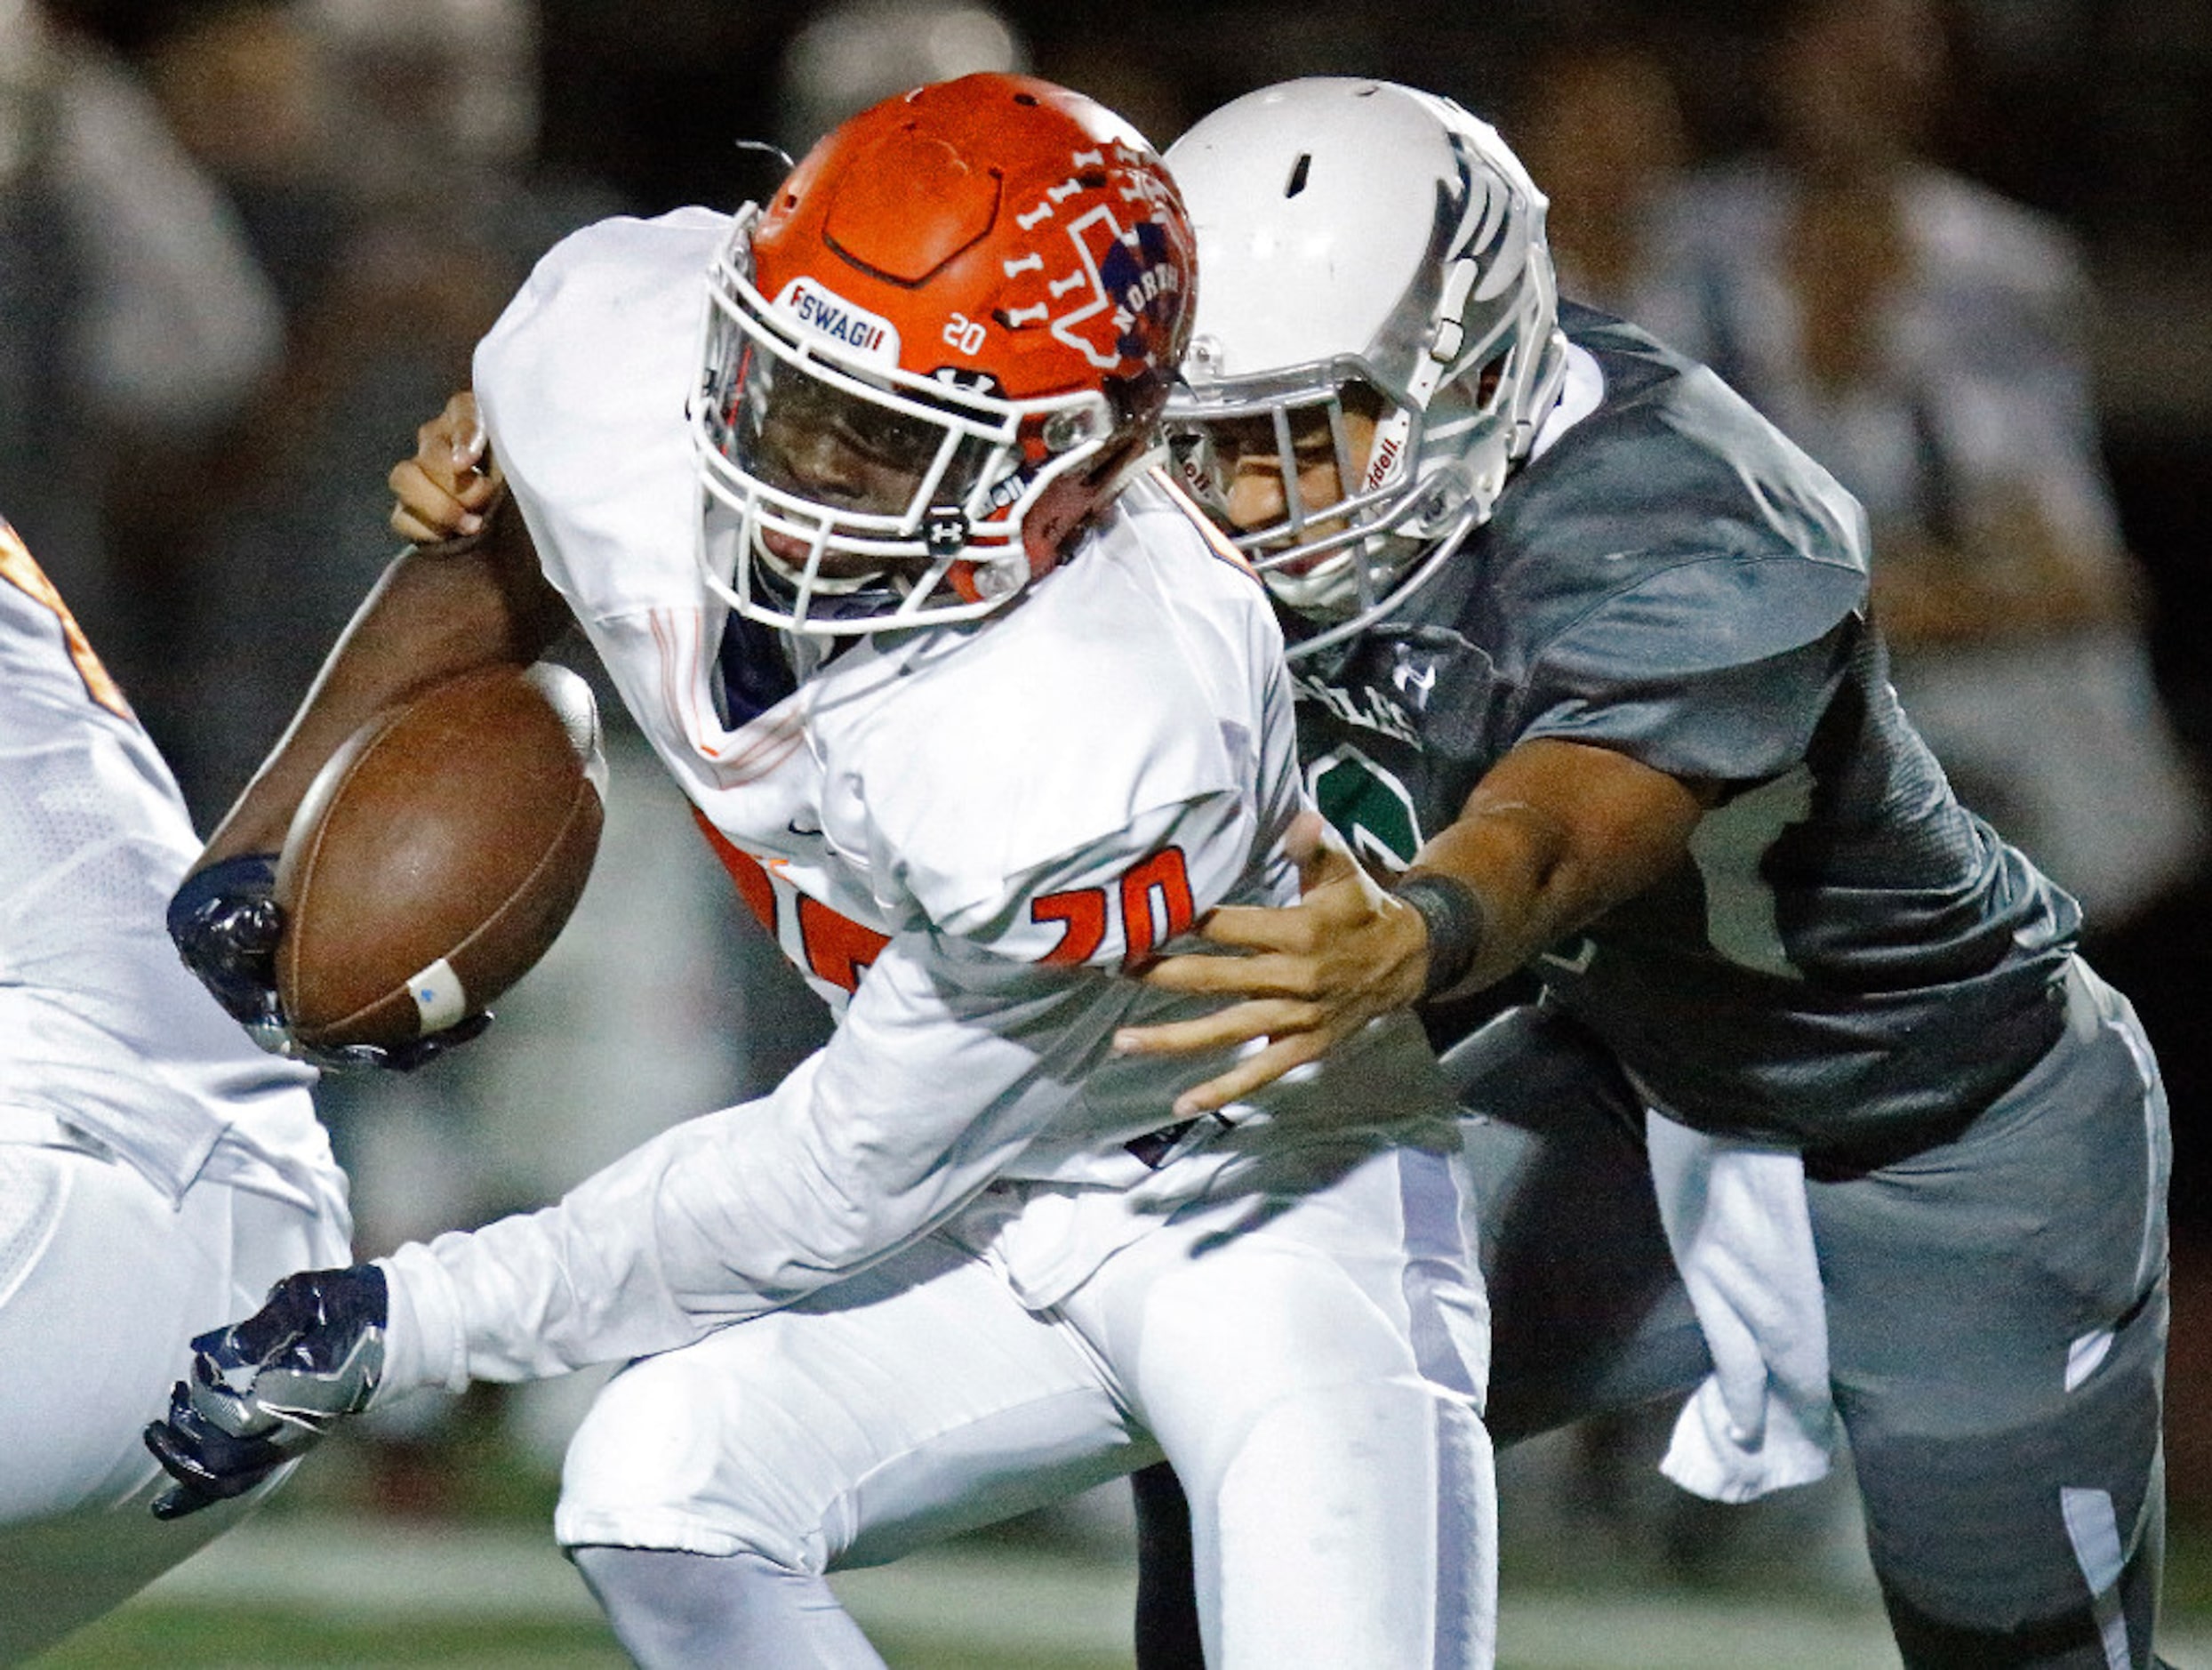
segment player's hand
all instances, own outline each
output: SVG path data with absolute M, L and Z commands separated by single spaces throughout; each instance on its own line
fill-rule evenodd
M 342 1418 L 368 1408 L 381 1377 L 389 1300 L 383 1270 L 370 1265 L 295 1274 L 276 1284 L 260 1311 L 244 1321 L 195 1338 L 190 1379 L 175 1384 L 167 1419 L 150 1423 L 143 1433 L 147 1446 L 177 1482 L 151 1505 L 156 1518 L 174 1519 L 246 1492 L 321 1441 Z
M 262 1049 L 330 1070 L 373 1068 L 409 1072 L 482 1033 L 493 1017 L 488 1011 L 468 1016 L 445 1030 L 395 1046 L 364 1044 L 319 1048 L 306 1044 L 293 1035 L 276 985 L 276 949 L 284 931 L 285 914 L 274 897 L 276 855 L 247 853 L 221 859 L 186 877 L 167 908 L 167 928 L 186 966 Z
M 457 547 L 457 542 L 473 542 L 486 530 L 506 494 L 504 479 L 491 454 L 472 391 L 455 392 L 440 413 L 419 428 L 415 454 L 393 467 L 387 480 L 397 500 L 389 522 L 394 532 L 416 545 Z
M 168 904 L 165 926 L 185 964 L 225 1009 L 266 1048 L 276 1048 L 285 1030 L 275 976 L 275 952 L 283 930 L 283 912 L 273 898 L 276 855 L 256 852 L 223 858 L 187 876 Z
M 489 1010 L 479 1010 L 439 1031 L 394 1045 L 363 1043 L 333 1046 L 309 1046 L 287 1032 L 272 1051 L 327 1071 L 375 1070 L 384 1072 L 412 1072 L 479 1036 L 490 1026 L 495 1016 Z
M 1181 954 L 1160 959 L 1139 978 L 1156 989 L 1238 999 L 1211 1014 L 1186 1021 L 1121 1030 L 1115 1048 L 1127 1054 L 1190 1054 L 1266 1040 L 1229 1071 L 1183 1093 L 1174 1105 L 1176 1117 L 1191 1118 L 1250 1094 L 1295 1067 L 1317 1060 L 1375 1017 L 1414 1003 L 1423 993 L 1427 967 L 1427 930 L 1418 912 L 1381 889 L 1318 815 L 1308 813 L 1294 827 L 1286 843 L 1302 874 L 1302 903 L 1280 909 L 1224 905 L 1209 913 L 1198 928 L 1200 938 L 1239 955 Z

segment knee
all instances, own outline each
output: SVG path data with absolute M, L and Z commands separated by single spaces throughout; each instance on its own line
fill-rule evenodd
M 2122 1385 L 2103 1399 L 2085 1399 L 2080 1418 L 1962 1441 L 1952 1433 L 1873 1433 L 1862 1422 L 1853 1430 L 1854 1457 L 1866 1507 L 1869 1549 L 1906 1663 L 2108 1664 L 2108 1634 L 2130 1626 L 2156 1590 L 2163 1525 L 2155 1403 Z
M 627 1654 L 644 1670 L 686 1670 L 700 1665 L 757 1664 L 805 1670 L 878 1662 L 827 1595 L 818 1575 L 791 1571 L 751 1554 L 721 1557 L 655 1548 L 587 1546 L 573 1550 L 573 1561 Z
M 1291 1526 L 1316 1554 L 1342 1539 L 1344 1558 L 1355 1563 L 1365 1556 L 1358 1545 L 1402 1515 L 1408 1526 L 1429 1526 L 1439 1495 L 1489 1494 L 1490 1445 L 1479 1415 L 1470 1401 L 1412 1376 L 1363 1384 L 1310 1388 L 1277 1398 L 1225 1432 L 1210 1456 L 1174 1457 L 1203 1517 L 1255 1528 Z
M 623 1374 L 610 1382 L 579 1426 L 565 1455 L 555 1530 L 564 1547 L 614 1545 L 719 1557 L 750 1555 L 789 1571 L 819 1573 L 827 1568 L 830 1544 L 821 1493 L 808 1488 L 809 1472 L 788 1447 L 773 1451 L 771 1435 L 733 1412 L 726 1395 L 709 1398 L 669 1384 L 667 1377 Z

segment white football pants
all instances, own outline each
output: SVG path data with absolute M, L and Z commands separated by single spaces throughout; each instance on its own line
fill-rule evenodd
M 570 1449 L 556 1532 L 565 1546 L 667 1550 L 694 1573 L 701 1555 L 729 1556 L 733 1594 L 766 1567 L 811 1582 L 804 1606 L 832 1606 L 821 1573 L 886 1562 L 921 1544 L 1024 1512 L 1166 1456 L 1187 1484 L 1207 1662 L 1233 1670 L 1423 1670 L 1489 1665 L 1495 1635 L 1495 1500 L 1490 1444 L 1479 1416 L 1488 1335 L 1457 1156 L 1396 1149 L 1366 1160 L 1332 1185 L 1305 1198 L 1208 1205 L 1122 1248 L 1064 1302 L 1039 1313 L 1024 1309 L 992 1264 L 937 1236 L 812 1299 L 629 1367 L 604 1390 Z M 621 1634 L 624 1604 L 662 1605 L 693 1580 L 626 1583 L 616 1562 L 587 1567 Z M 805 1662 L 838 1666 L 880 1663 L 850 1627 L 808 1633 Z M 734 1601 L 720 1647 L 762 1639 Z
M 191 1337 L 257 1310 L 271 1283 L 295 1270 L 349 1263 L 344 1203 L 333 1198 L 319 1213 L 220 1184 L 198 1183 L 174 1206 L 132 1168 L 84 1147 L 26 1139 L 0 1109 L 0 1665 L 28 1658 L 117 1604 L 238 1521 L 271 1487 L 171 1522 L 156 1521 L 148 1505 L 169 1481 L 141 1441 L 143 1426 L 166 1411 L 171 1386 L 189 1369 Z

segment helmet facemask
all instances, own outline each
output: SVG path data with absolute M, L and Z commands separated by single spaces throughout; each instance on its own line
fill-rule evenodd
M 834 637 L 971 619 L 993 610 L 1033 576 L 1023 521 L 1054 482 L 1093 463 L 1113 438 L 1118 422 L 1106 397 L 1094 389 L 1026 401 L 1001 398 L 989 376 L 919 375 L 899 367 L 896 328 L 838 302 L 823 286 L 797 279 L 773 302 L 752 285 L 749 241 L 759 211 L 742 211 L 712 273 L 692 430 L 707 494 L 725 514 L 707 518 L 706 569 L 710 586 L 741 614 L 787 630 Z
M 1370 583 L 1377 560 L 1388 561 L 1386 541 L 1407 512 L 1392 478 L 1404 448 L 1385 437 L 1404 435 L 1407 418 L 1356 365 L 1286 381 L 1278 389 L 1241 386 L 1235 393 L 1180 406 L 1166 432 L 1180 477 L 1195 499 L 1222 523 L 1277 595 L 1295 609 L 1327 614 Z
M 1543 233 L 1543 199 L 1494 132 L 1448 101 L 1376 83 L 1318 78 L 1252 94 L 1192 128 L 1170 151 L 1198 222 L 1206 275 L 1195 337 L 1166 413 L 1187 484 L 1224 526 L 1283 605 L 1320 630 L 1293 646 L 1294 657 L 1311 653 L 1380 619 L 1488 518 L 1514 463 L 1526 455 L 1565 378 L 1554 278 Z M 1254 461 L 1285 485 L 1284 512 L 1262 525 L 1228 502 L 1237 468 Z M 1363 406 L 1374 426 L 1364 450 L 1349 443 Z

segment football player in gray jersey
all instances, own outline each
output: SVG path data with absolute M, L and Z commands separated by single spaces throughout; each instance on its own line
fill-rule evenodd
M 1847 1442 L 1894 1634 L 1907 1665 L 2149 1666 L 2161 1556 L 2160 1409 L 2166 1325 L 2167 1109 L 2152 1052 L 2129 1006 L 2077 957 L 2078 907 L 1957 800 L 1892 695 L 1867 598 L 1867 525 L 1851 496 L 1716 378 L 1627 324 L 1556 301 L 1538 190 L 1495 132 L 1447 100 L 1378 82 L 1315 78 L 1255 92 L 1202 120 L 1167 153 L 1198 226 L 1202 280 L 1193 348 L 1168 417 L 1185 481 L 1263 574 L 1289 630 L 1308 783 L 1335 833 L 1317 839 L 1300 907 L 1216 911 L 1206 935 L 1239 955 L 1169 958 L 1148 979 L 1235 1000 L 1206 1019 L 1124 1035 L 1131 1051 L 1248 1046 L 1238 1064 L 1178 1104 L 1195 1118 L 1318 1056 L 1393 1008 L 1463 996 L 1526 967 L 1542 988 L 1448 1052 L 1466 1100 L 1496 1326 L 1490 1422 L 1501 1441 L 1663 1393 L 1688 1394 L 1665 1470 L 1700 1494 L 1733 1501 L 1818 1476 Z M 1182 1662 L 1169 1561 L 1151 1560 L 1140 1612 L 1147 1670 Z

